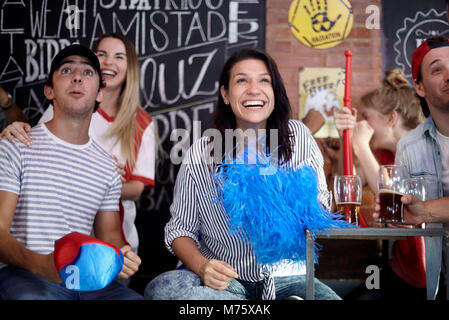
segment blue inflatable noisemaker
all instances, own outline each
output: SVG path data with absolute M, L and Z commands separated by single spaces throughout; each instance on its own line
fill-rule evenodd
M 96 238 L 74 232 L 63 237 L 55 242 L 54 260 L 58 273 L 66 288 L 77 291 L 91 291 L 103 289 L 113 281 L 121 271 L 123 266 L 124 257 L 120 250 L 114 246 L 107 243 Z

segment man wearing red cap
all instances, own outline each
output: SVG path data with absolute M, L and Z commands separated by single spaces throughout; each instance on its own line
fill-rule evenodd
M 438 199 L 449 195 L 449 144 L 449 39 L 442 36 L 436 36 L 428 39 L 419 46 L 412 54 L 412 74 L 414 81 L 414 88 L 421 102 L 422 109 L 427 118 L 421 125 L 409 132 L 398 142 L 395 163 L 405 165 L 405 174 L 414 177 L 423 177 L 426 182 L 426 199 Z M 427 297 L 434 299 L 438 291 L 442 263 L 447 261 L 447 245 L 443 242 L 442 237 L 426 237 L 427 281 Z M 404 203 L 410 201 L 409 197 L 403 197 Z M 435 220 L 427 219 L 430 223 Z

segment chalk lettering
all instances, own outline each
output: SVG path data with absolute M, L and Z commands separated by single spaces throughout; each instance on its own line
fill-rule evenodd
M 218 81 L 214 81 L 214 88 L 210 91 L 199 91 L 199 88 L 203 82 L 207 71 L 215 54 L 217 53 L 218 49 L 216 49 L 210 52 L 202 54 L 194 54 L 189 57 L 188 62 L 189 66 L 193 64 L 194 59 L 202 57 L 205 57 L 204 63 L 202 64 L 201 69 L 198 75 L 190 94 L 182 93 L 183 99 L 189 99 L 196 95 L 214 95 L 218 90 L 218 85 L 219 87 Z
M 116 2 L 116 0 L 112 0 L 110 3 L 106 4 L 105 5 L 105 0 L 100 0 L 99 3 L 100 7 L 107 9 L 111 9 L 115 6 Z M 119 8 L 121 10 L 126 10 L 126 6 L 124 4 L 124 0 L 121 0 L 122 3 Z M 123 7 L 122 5 L 123 3 Z
M 214 41 L 219 39 L 225 36 L 227 30 L 227 26 L 225 18 L 219 12 L 213 11 L 209 11 L 208 13 L 207 26 L 207 37 L 208 41 Z M 217 35 L 212 35 L 214 29 Z
M 140 87 L 142 107 L 150 113 L 159 130 L 161 147 L 155 178 L 158 186 L 144 196 L 148 198 L 148 206 L 141 210 L 164 210 L 171 201 L 178 165 L 170 161 L 170 152 L 177 155 L 174 162 L 179 163 L 189 146 L 205 133 L 213 136 L 216 132 L 201 127 L 211 116 L 219 88 L 218 75 L 224 62 L 231 52 L 242 46 L 254 45 L 258 46 L 264 41 L 265 31 L 259 21 L 264 20 L 266 1 L 260 0 L 243 1 L 229 0 L 72 0 L 53 1 L 45 0 L 29 0 L 25 1 L 5 1 L 0 9 L 0 36 L 3 47 L 0 53 L 0 85 L 13 95 L 14 99 L 23 110 L 32 124 L 36 124 L 44 110 L 45 97 L 42 91 L 42 86 L 47 76 L 53 56 L 66 46 L 75 41 L 91 47 L 94 41 L 103 33 L 119 31 L 125 34 L 135 46 L 139 57 L 140 71 Z M 177 136 L 173 136 L 175 141 L 170 141 L 170 134 L 177 129 L 181 129 Z M 221 144 L 217 144 L 216 154 L 221 156 Z M 5 124 L 2 117 L 0 125 Z M 220 157 L 212 161 L 220 161 Z
M 215 49 L 210 52 L 195 54 L 190 55 L 186 64 L 184 59 L 180 59 L 177 63 L 177 72 L 170 71 L 166 71 L 167 63 L 158 63 L 152 58 L 148 58 L 142 63 L 141 88 L 146 90 L 143 93 L 143 98 L 145 102 L 145 107 L 148 106 L 154 108 L 159 105 L 153 99 L 156 93 L 160 98 L 160 102 L 167 105 L 171 105 L 175 104 L 182 98 L 187 100 L 199 95 L 215 95 L 218 91 L 218 82 L 213 80 L 213 86 L 211 90 L 200 90 L 201 86 L 206 83 L 205 79 L 209 69 L 212 65 L 213 58 L 219 49 Z M 172 96 L 168 95 L 166 86 L 168 74 L 172 82 L 177 82 L 177 86 L 171 85 L 170 89 Z M 200 71 L 194 75 L 186 72 L 187 67 Z M 193 83 L 191 91 L 187 93 L 186 83 Z M 150 83 L 147 82 L 150 77 Z
M 124 27 L 124 26 L 120 20 L 116 12 L 113 12 L 112 15 L 113 30 L 115 30 L 119 31 L 125 35 L 127 35 L 131 32 L 133 25 L 134 27 L 135 33 L 135 37 L 134 42 L 136 47 L 139 47 L 139 42 L 140 36 L 139 38 L 140 24 L 140 14 L 138 13 L 135 14 L 129 23 L 128 27 Z
M 36 80 L 42 80 L 46 78 L 46 75 L 50 69 L 51 61 L 56 53 L 58 52 L 66 46 L 70 44 L 69 40 L 63 39 L 59 39 L 59 42 L 53 39 L 39 39 L 35 40 L 31 39 L 25 39 L 26 57 L 26 71 L 25 82 L 32 82 Z
M 201 41 L 204 42 L 206 41 L 206 36 L 204 32 L 203 28 L 200 22 L 198 12 L 195 12 L 191 21 L 191 23 L 189 27 L 184 46 L 188 46 L 190 41 L 189 41 L 194 31 L 198 31 L 198 35 L 201 37 Z
M 229 1 L 229 43 L 237 43 L 240 37 L 246 39 L 256 39 L 257 37 L 256 33 L 259 28 L 259 23 L 258 25 L 257 19 L 249 18 L 243 19 L 239 16 L 249 13 L 246 11 L 240 11 L 239 8 L 240 3 L 236 1 Z M 239 26 L 244 24 L 248 25 L 248 30 L 244 31 L 240 31 L 242 30 Z
M 158 52 L 162 52 L 168 47 L 169 43 L 169 39 L 168 35 L 163 26 L 159 25 L 156 20 L 158 16 L 162 17 L 163 21 L 162 20 L 163 25 L 167 25 L 168 21 L 168 17 L 166 13 L 162 11 L 155 11 L 150 14 L 150 21 L 153 28 L 150 29 L 150 39 L 152 47 Z

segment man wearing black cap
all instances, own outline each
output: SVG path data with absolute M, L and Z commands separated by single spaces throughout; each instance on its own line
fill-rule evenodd
M 92 112 L 103 96 L 103 86 L 98 58 L 92 51 L 77 43 L 65 48 L 54 57 L 44 92 L 47 99 L 52 100 L 54 108 L 54 119 L 44 124 L 39 124 L 31 130 L 30 135 L 34 142 L 29 148 L 19 142 L 13 144 L 4 139 L 0 143 L 0 300 L 5 299 L 142 299 L 140 295 L 114 281 L 104 289 L 90 292 L 79 292 L 66 289 L 62 284 L 54 262 L 54 242 L 72 231 L 89 235 L 93 229 L 96 237 L 121 249 L 124 257 L 124 265 L 119 277 L 128 278 L 136 272 L 141 262 L 139 257 L 123 241 L 118 207 L 121 189 L 121 182 L 113 159 L 97 144 L 89 138 L 88 131 Z
M 404 174 L 414 177 L 424 177 L 426 185 L 426 200 L 437 199 L 449 196 L 449 67 L 449 39 L 442 36 L 436 36 L 428 39 L 419 46 L 412 54 L 412 74 L 414 81 L 414 88 L 421 102 L 422 109 L 427 118 L 423 123 L 413 130 L 410 131 L 398 142 L 395 163 L 404 165 L 405 170 Z M 441 267 L 447 264 L 448 247 L 443 241 L 442 237 L 425 237 L 427 267 L 426 271 L 427 285 L 427 294 L 429 298 L 435 298 L 438 290 Z M 426 222 L 431 223 L 444 222 L 444 219 L 437 219 L 429 214 L 426 218 L 422 213 L 423 206 L 416 197 L 404 196 L 402 200 L 405 205 L 405 216 L 406 222 L 413 223 L 418 222 L 417 218 L 412 218 L 407 214 L 419 210 L 420 219 L 424 217 L 420 222 Z

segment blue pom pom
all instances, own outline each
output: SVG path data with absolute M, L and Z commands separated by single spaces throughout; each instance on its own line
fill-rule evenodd
M 255 164 L 244 164 L 238 161 L 223 164 L 214 176 L 218 186 L 220 197 L 229 218 L 229 233 L 234 236 L 243 236 L 252 247 L 258 262 L 262 264 L 274 264 L 285 259 L 295 262 L 305 261 L 306 253 L 306 230 L 310 231 L 313 237 L 319 232 L 326 234 L 326 228 L 341 227 L 353 227 L 343 220 L 343 216 L 330 212 L 322 207 L 318 200 L 318 192 L 317 175 L 313 168 L 307 166 L 297 169 L 278 167 L 276 162 L 271 162 L 267 158 L 258 156 Z M 314 244 L 315 257 L 318 257 L 319 246 Z

